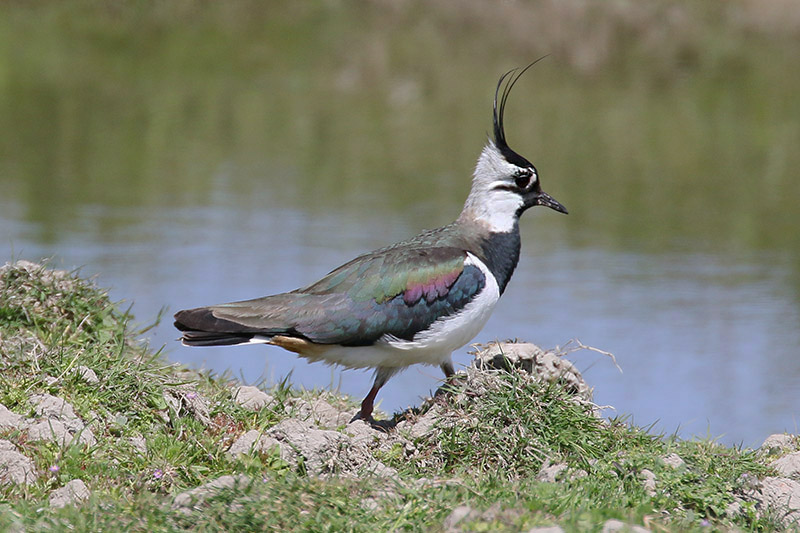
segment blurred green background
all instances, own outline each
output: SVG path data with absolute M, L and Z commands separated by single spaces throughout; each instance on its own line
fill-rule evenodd
M 0 238 L 8 259 L 54 256 L 55 264 L 96 274 L 146 322 L 164 305 L 170 310 L 268 294 L 301 286 L 354 255 L 454 219 L 466 195 L 473 165 L 490 129 L 491 100 L 497 78 L 508 69 L 551 54 L 521 79 L 510 99 L 506 119 L 509 144 L 537 165 L 546 190 L 570 209 L 569 217 L 535 211 L 523 219 L 524 257 L 495 318 L 477 340 L 517 337 L 550 346 L 574 338 L 616 353 L 626 373 L 621 376 L 603 360 L 575 354 L 599 398 L 642 423 L 658 421 L 664 431 L 721 435 L 726 440 L 754 445 L 770 431 L 797 431 L 800 400 L 800 67 L 800 12 L 791 1 L 595 1 L 403 2 L 5 2 L 0 5 Z M 176 347 L 169 319 L 155 330 L 154 344 L 167 343 L 170 358 L 242 374 L 249 381 L 280 376 L 297 367 L 293 379 L 308 387 L 333 385 L 360 397 L 368 386 L 368 374 L 339 374 L 273 350 L 195 351 Z M 436 371 L 409 371 L 388 385 L 384 409 L 403 408 L 436 384 Z

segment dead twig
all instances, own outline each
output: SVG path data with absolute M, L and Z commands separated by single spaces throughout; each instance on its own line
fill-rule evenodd
M 556 352 L 570 353 L 582 350 L 587 350 L 595 352 L 610 358 L 614 365 L 622 375 L 623 371 L 617 362 L 615 356 L 610 352 L 606 351 L 590 346 L 583 344 L 579 339 L 575 338 L 567 342 L 565 345 L 556 347 Z

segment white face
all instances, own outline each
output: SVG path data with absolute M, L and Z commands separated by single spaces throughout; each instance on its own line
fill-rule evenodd
M 484 148 L 478 160 L 474 174 L 471 191 L 466 201 L 464 209 L 474 219 L 487 224 L 492 232 L 507 232 L 512 231 L 517 220 L 519 211 L 524 205 L 523 193 L 537 187 L 538 178 L 535 169 L 519 167 L 507 161 L 491 140 Z

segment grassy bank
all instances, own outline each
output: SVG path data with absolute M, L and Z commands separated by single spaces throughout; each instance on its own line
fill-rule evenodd
M 788 526 L 779 509 L 766 507 L 751 495 L 762 478 L 776 474 L 768 464 L 781 454 L 724 447 L 708 441 L 683 441 L 650 433 L 619 419 L 608 421 L 596 416 L 593 405 L 578 399 L 564 386 L 535 379 L 521 371 L 470 371 L 461 384 L 415 411 L 386 421 L 388 431 L 379 431 L 361 422 L 348 423 L 356 403 L 324 392 L 302 392 L 283 386 L 247 397 L 231 379 L 191 371 L 169 363 L 148 348 L 130 324 L 131 316 L 108 300 L 106 293 L 78 276 L 22 262 L 0 269 L 0 405 L 0 442 L 18 465 L 26 466 L 15 480 L 0 466 L 0 531 L 62 530 L 189 531 L 231 530 L 386 531 L 390 530 L 515 531 L 556 524 L 568 531 L 598 531 L 610 518 L 660 531 L 727 529 L 778 531 Z M 215 480 L 219 489 L 188 492 Z M 68 486 L 66 504 L 58 502 Z

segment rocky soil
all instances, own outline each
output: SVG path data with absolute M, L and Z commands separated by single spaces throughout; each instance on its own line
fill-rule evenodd
M 378 422 L 351 421 L 355 411 L 350 402 L 329 393 L 283 399 L 288 417 L 266 429 L 240 427 L 217 441 L 219 448 L 208 453 L 223 453 L 234 460 L 243 456 L 270 457 L 306 474 L 320 479 L 373 477 L 377 491 L 361 503 L 367 508 L 379 505 L 379 499 L 391 497 L 405 485 L 411 488 L 452 481 L 435 477 L 399 482 L 398 470 L 378 458 L 401 455 L 408 461 L 437 467 L 439 459 L 429 446 L 448 427 L 467 423 L 462 407 L 509 386 L 500 376 L 511 371 L 533 382 L 554 383 L 570 392 L 575 403 L 586 407 L 600 419 L 600 411 L 591 401 L 592 391 L 575 367 L 559 353 L 521 342 L 500 342 L 478 347 L 472 366 L 460 375 L 455 392 L 443 390 L 421 407 Z M 115 444 L 143 457 L 148 457 L 148 441 L 142 434 L 120 438 L 106 429 L 118 422 L 92 412 L 81 417 L 66 399 L 33 387 L 27 397 L 10 410 L 0 403 L 0 486 L 29 486 L 51 474 L 25 453 L 29 443 L 48 440 L 64 448 L 75 445 L 96 447 L 100 439 L 116 439 Z M 785 527 L 800 526 L 800 438 L 795 435 L 770 435 L 758 450 L 775 474 L 760 477 L 744 475 L 726 512 L 732 517 L 754 507 L 757 513 L 778 515 Z M 187 380 L 164 392 L 160 413 L 166 423 L 176 413 L 191 417 L 209 429 L 220 423 L 212 415 L 212 402 L 192 382 L 192 373 L 186 373 Z M 173 508 L 184 513 L 202 509 L 205 501 L 222 489 L 243 486 L 256 482 L 251 476 L 243 474 L 221 476 L 171 497 Z M 274 396 L 256 387 L 231 384 L 228 398 L 242 409 L 256 413 L 279 402 Z M 49 492 L 49 505 L 54 508 L 80 504 L 90 498 L 94 488 L 80 479 L 73 479 Z M 557 460 L 544 462 L 536 478 L 541 482 L 557 484 L 592 473 Z M 455 508 L 442 526 L 448 531 L 461 531 L 461 525 L 502 511 L 491 508 L 481 511 L 466 505 Z M 36 352 L 37 340 L 8 335 L 0 338 L 0 353 L 5 357 L 21 349 Z M 102 370 L 77 364 L 69 370 L 69 377 L 91 385 L 103 379 Z M 639 471 L 639 483 L 653 497 L 665 489 L 659 476 L 649 469 Z M 673 452 L 660 458 L 661 465 L 677 471 L 688 468 L 682 458 Z M 42 273 L 39 265 L 22 262 L 0 268 L 0 276 L 12 269 Z M 603 531 L 620 531 L 628 525 L 611 519 L 603 525 Z M 69 276 L 53 271 L 50 282 L 74 283 Z M 55 384 L 66 376 L 46 376 L 44 383 Z M 58 306 L 58 302 L 44 298 L 36 306 Z M 534 531 L 561 531 L 558 525 Z M 632 531 L 647 531 L 641 525 Z
M 312 400 L 296 399 L 293 406 L 297 416 L 288 418 L 266 431 L 248 430 L 226 445 L 225 453 L 233 457 L 243 454 L 275 453 L 294 468 L 301 463 L 310 476 L 373 476 L 392 480 L 398 473 L 374 458 L 399 446 L 410 459 L 419 454 L 414 443 L 438 430 L 438 423 L 454 424 L 460 422 L 453 406 L 483 394 L 490 394 L 498 385 L 495 374 L 512 368 L 525 372 L 534 380 L 559 381 L 575 393 L 575 402 L 591 402 L 591 390 L 574 366 L 559 354 L 543 350 L 532 343 L 510 343 L 492 343 L 476 352 L 473 366 L 460 376 L 466 386 L 459 396 L 447 402 L 432 399 L 430 407 L 420 417 L 410 410 L 393 419 L 370 424 L 361 420 L 351 421 L 353 408 L 343 408 L 341 398 L 323 396 Z M 800 523 L 800 447 L 796 436 L 785 434 L 768 436 L 759 450 L 766 455 L 777 456 L 770 463 L 778 475 L 751 480 L 749 490 L 736 495 L 737 501 L 728 508 L 731 514 L 737 513 L 744 502 L 753 501 L 761 512 L 780 512 L 786 525 Z M 47 394 L 32 394 L 29 399 L 33 417 L 17 414 L 0 405 L 0 430 L 13 430 L 22 439 L 30 441 L 49 439 L 65 446 L 75 441 L 92 446 L 97 442 L 90 424 L 78 417 L 70 404 L 63 399 Z M 42 474 L 11 440 L 0 439 L 0 484 L 32 484 Z M 218 490 L 252 483 L 247 475 L 221 477 L 174 496 L 173 507 L 182 509 L 199 508 L 203 501 Z M 89 498 L 90 490 L 79 478 L 51 492 L 49 500 L 51 506 L 60 507 L 81 502 Z M 254 386 L 239 386 L 231 390 L 232 399 L 244 408 L 256 411 L 273 403 L 275 398 Z M 208 424 L 208 401 L 187 389 L 185 395 L 165 397 L 170 404 L 190 410 L 197 419 Z M 546 462 L 536 478 L 541 482 L 558 483 L 570 476 L 588 474 L 570 470 L 567 464 Z M 468 507 L 459 507 L 447 518 L 447 531 L 459 531 L 458 523 L 482 514 Z M 642 483 L 648 492 L 656 493 L 660 482 L 650 470 L 642 470 Z M 676 453 L 660 458 L 672 469 L 686 468 L 684 462 Z M 603 531 L 621 531 L 626 524 L 611 519 L 603 527 Z M 91 369 L 78 367 L 77 372 L 89 382 L 97 379 Z M 131 439 L 130 445 L 146 453 L 143 439 Z M 557 526 L 531 530 L 541 532 L 562 531 Z M 420 479 L 416 484 L 435 483 L 439 481 Z M 393 490 L 393 484 L 387 484 L 383 495 Z M 648 531 L 639 526 L 632 531 Z

